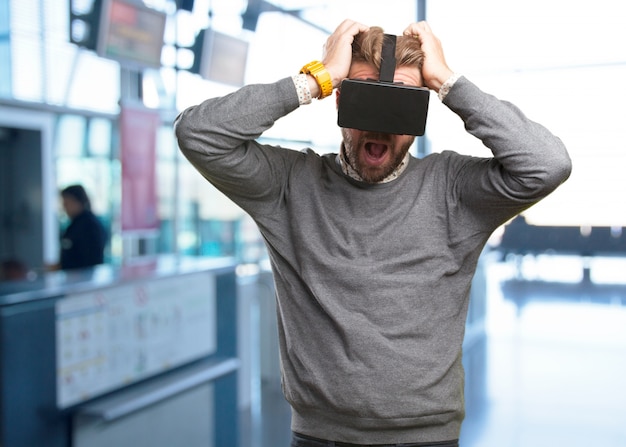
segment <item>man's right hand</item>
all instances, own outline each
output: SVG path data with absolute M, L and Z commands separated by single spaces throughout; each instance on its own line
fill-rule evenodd
M 333 84 L 333 89 L 339 87 L 341 83 L 348 75 L 351 64 L 352 54 L 352 44 L 355 36 L 360 32 L 367 31 L 370 27 L 346 18 L 328 38 L 324 46 L 324 49 L 322 62 L 329 73 Z M 313 97 L 318 97 L 320 93 L 320 89 L 313 77 L 309 75 L 308 80 L 310 90 Z
M 370 27 L 346 18 L 328 38 L 324 47 L 323 63 L 330 74 L 334 88 L 339 87 L 341 83 L 348 75 L 351 63 L 352 55 L 352 44 L 356 35 L 361 32 L 367 31 Z

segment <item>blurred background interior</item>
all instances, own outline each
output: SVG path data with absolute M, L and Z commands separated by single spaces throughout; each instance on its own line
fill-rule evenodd
M 0 262 L 0 445 L 5 447 L 134 446 L 288 447 L 290 412 L 280 392 L 272 282 L 262 241 L 252 221 L 197 174 L 178 152 L 171 125 L 180 110 L 248 83 L 270 82 L 296 73 L 305 62 L 321 57 L 326 36 L 346 17 L 399 34 L 411 22 L 426 18 L 443 45 L 449 65 L 489 92 L 510 101 L 563 139 L 571 154 L 574 168 L 571 178 L 552 195 L 497 232 L 483 254 L 474 283 L 464 349 L 467 415 L 461 438 L 463 447 L 626 446 L 626 209 L 626 131 L 623 106 L 626 102 L 626 5 L 610 0 L 387 0 L 383 2 L 355 0 L 0 0 Z M 104 265 L 79 271 L 47 271 L 59 259 L 59 234 L 68 224 L 60 206 L 59 190 L 70 184 L 83 184 L 109 235 Z M 321 152 L 337 151 L 340 138 L 333 100 L 314 103 L 279 121 L 262 139 L 294 149 L 312 147 Z M 425 136 L 418 139 L 413 150 L 417 157 L 448 149 L 480 156 L 490 153 L 463 130 L 462 122 L 433 97 Z

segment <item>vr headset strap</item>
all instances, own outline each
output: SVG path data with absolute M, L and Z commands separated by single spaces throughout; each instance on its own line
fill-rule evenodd
M 383 43 L 381 56 L 380 81 L 385 82 L 393 83 L 396 65 L 396 60 L 395 56 L 396 48 L 396 35 L 384 34 L 384 38 Z

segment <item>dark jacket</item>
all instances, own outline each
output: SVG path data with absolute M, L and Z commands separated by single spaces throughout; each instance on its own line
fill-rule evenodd
M 106 243 L 106 232 L 103 226 L 96 216 L 90 211 L 86 210 L 74 218 L 63 234 L 61 240 L 61 256 L 60 263 L 63 270 L 89 267 L 104 263 L 104 250 Z

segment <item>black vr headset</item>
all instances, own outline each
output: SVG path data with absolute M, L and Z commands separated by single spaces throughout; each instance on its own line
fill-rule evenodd
M 396 65 L 395 51 L 396 47 L 396 35 L 385 34 L 382 48 L 381 65 L 379 80 L 358 80 L 346 79 L 341 82 L 338 110 L 338 125 L 342 127 L 384 133 L 420 136 L 424 134 L 427 116 L 430 93 L 427 88 L 415 87 L 393 82 Z

